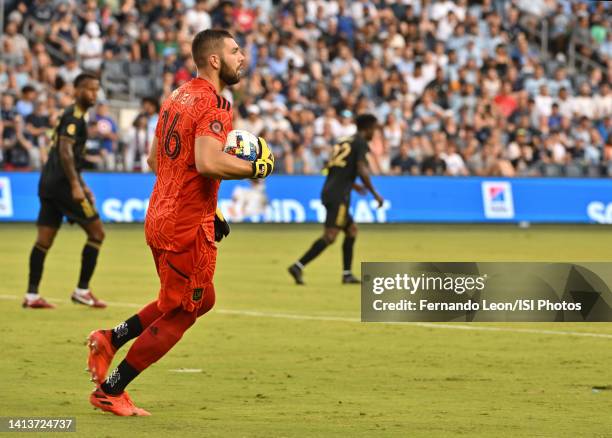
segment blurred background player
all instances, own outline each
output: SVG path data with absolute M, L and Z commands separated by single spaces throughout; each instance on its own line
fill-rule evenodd
M 380 208 L 383 204 L 383 199 L 374 188 L 370 180 L 366 158 L 369 149 L 368 142 L 372 140 L 375 132 L 379 127 L 376 117 L 371 114 L 362 114 L 356 118 L 357 133 L 353 136 L 341 139 L 333 148 L 332 155 L 327 165 L 328 173 L 321 195 L 322 202 L 326 209 L 326 218 L 323 236 L 316 240 L 308 251 L 296 262 L 287 269 L 297 284 L 304 284 L 302 276 L 304 267 L 334 242 L 340 230 L 344 231 L 345 237 L 342 248 L 343 258 L 342 284 L 361 283 L 351 272 L 354 245 L 357 233 L 357 227 L 348 211 L 351 190 L 355 189 L 362 194 L 366 194 L 366 188 L 375 198 Z M 365 187 L 354 183 L 357 176 L 360 177 Z
M 248 218 L 256 220 L 265 213 L 265 210 L 268 203 L 264 181 L 257 179 L 250 179 L 248 187 L 240 185 L 236 187 L 232 193 L 232 202 L 228 209 L 228 217 L 231 222 L 241 222 Z
M 78 223 L 87 234 L 87 241 L 83 249 L 80 274 L 77 286 L 71 296 L 72 302 L 98 308 L 105 308 L 106 304 L 94 296 L 89 288 L 89 283 L 95 269 L 100 247 L 104 238 L 103 225 L 94 206 L 95 197 L 80 175 L 87 138 L 87 110 L 95 104 L 100 84 L 97 76 L 89 73 L 81 73 L 74 79 L 75 103 L 65 110 L 54 133 L 52 146 L 46 163 L 42 170 L 39 186 L 40 209 L 37 221 L 38 235 L 30 256 L 28 289 L 23 304 L 23 308 L 51 308 L 55 307 L 40 296 L 38 290 L 43 270 L 45 257 L 52 244 L 65 216 L 70 223 Z
M 175 90 L 163 104 L 148 163 L 157 176 L 145 222 L 146 240 L 152 251 L 161 285 L 158 298 L 129 319 L 110 330 L 95 330 L 88 338 L 89 352 L 88 367 L 97 386 L 89 400 L 94 406 L 121 416 L 150 415 L 147 411 L 136 407 L 125 391 L 126 386 L 145 369 L 165 355 L 181 338 L 183 334 L 197 319 L 213 307 L 215 300 L 213 278 L 216 262 L 215 232 L 217 196 L 221 179 L 265 178 L 273 171 L 274 159 L 265 141 L 260 138 L 260 158 L 251 163 L 222 152 L 228 134 L 232 129 L 232 108 L 229 102 L 219 94 L 225 86 L 240 82 L 245 57 L 231 34 L 223 30 L 206 30 L 197 34 L 192 43 L 192 56 L 198 70 L 198 76 Z M 124 359 L 105 380 L 107 370 L 117 349 L 132 338 L 137 338 Z

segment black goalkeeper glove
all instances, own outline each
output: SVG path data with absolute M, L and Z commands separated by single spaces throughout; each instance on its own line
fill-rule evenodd
M 223 238 L 228 236 L 230 232 L 230 227 L 219 208 L 217 207 L 214 220 L 215 241 L 220 242 Z

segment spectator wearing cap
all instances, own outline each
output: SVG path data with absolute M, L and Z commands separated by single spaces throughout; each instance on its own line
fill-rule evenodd
M 85 26 L 85 33 L 80 36 L 77 43 L 77 53 L 81 60 L 81 64 L 84 69 L 96 72 L 99 71 L 103 60 L 103 41 L 100 37 L 101 34 L 99 26 L 96 22 L 90 21 Z
M 337 134 L 338 138 L 352 136 L 357 132 L 357 127 L 353 120 L 353 114 L 350 110 L 346 109 L 340 112 L 340 124 Z
M 259 107 L 255 104 L 251 104 L 246 107 L 247 117 L 246 119 L 239 119 L 236 125 L 237 129 L 242 129 L 252 133 L 254 136 L 259 136 L 263 130 L 265 126 L 264 121 L 260 118 L 261 111 Z
M 331 149 L 329 144 L 321 137 L 314 137 L 311 146 L 309 150 L 309 166 L 313 173 L 318 174 L 322 172 L 326 165 L 329 159 L 329 154 Z

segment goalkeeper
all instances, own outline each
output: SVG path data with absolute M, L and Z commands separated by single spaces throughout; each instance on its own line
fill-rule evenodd
M 145 222 L 145 235 L 152 252 L 160 281 L 159 297 L 112 330 L 96 330 L 90 333 L 88 340 L 89 351 L 88 368 L 97 386 L 90 396 L 90 403 L 98 408 L 121 416 L 150 415 L 147 411 L 135 406 L 125 389 L 138 375 L 165 355 L 195 322 L 197 318 L 210 310 L 216 301 L 213 280 L 217 250 L 214 242 L 229 234 L 229 228 L 216 209 L 220 179 L 265 178 L 273 172 L 274 158 L 264 140 L 260 139 L 259 155 L 255 162 L 248 162 L 223 152 L 223 146 L 232 127 L 232 111 L 230 103 L 219 94 L 223 88 L 239 82 L 245 57 L 231 34 L 223 30 L 207 30 L 196 34 L 192 44 L 192 55 L 198 70 L 198 76 L 175 90 L 163 104 L 148 162 L 157 176 Z M 125 357 L 107 377 L 107 371 L 117 349 L 136 337 Z

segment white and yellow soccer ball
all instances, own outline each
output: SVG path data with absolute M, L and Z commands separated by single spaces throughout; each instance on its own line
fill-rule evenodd
M 224 152 L 245 160 L 252 162 L 256 160 L 260 152 L 260 145 L 258 137 L 245 130 L 232 130 L 228 135 L 224 148 Z

